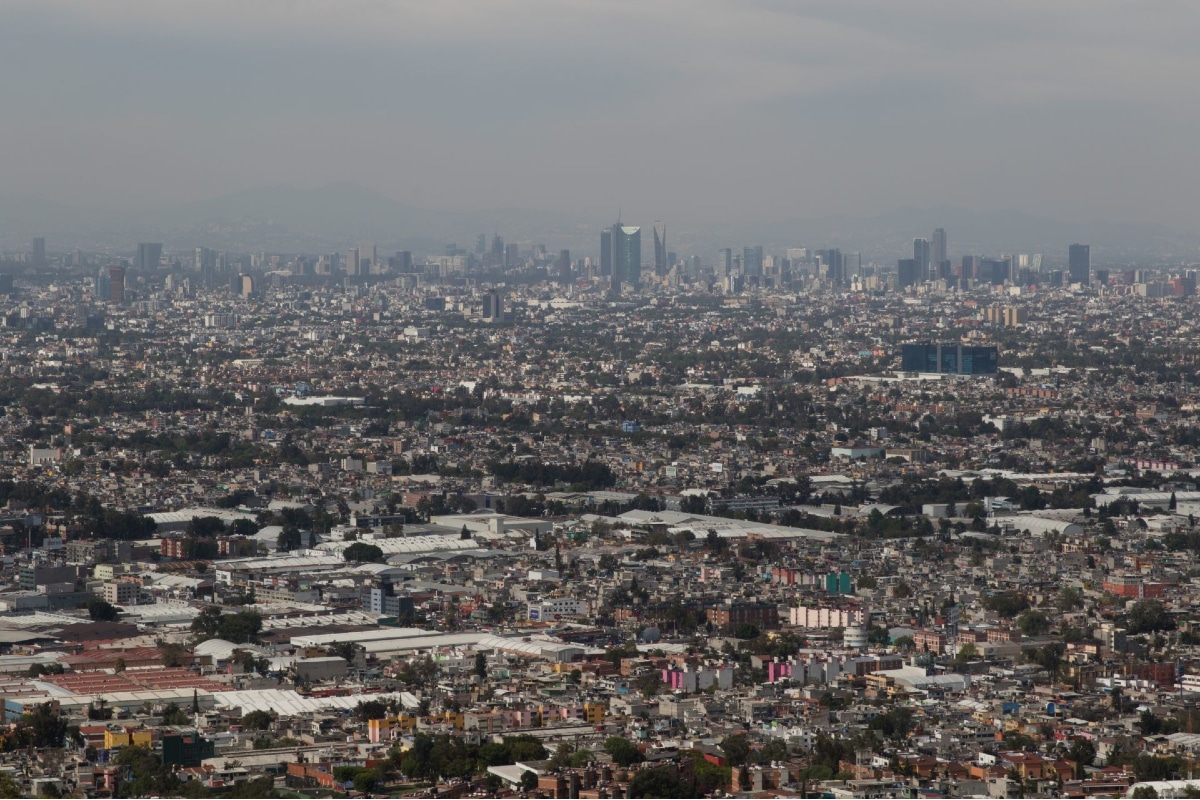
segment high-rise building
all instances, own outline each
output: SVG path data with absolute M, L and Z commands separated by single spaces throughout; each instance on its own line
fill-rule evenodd
M 484 320 L 491 321 L 495 321 L 503 318 L 503 302 L 500 294 L 498 290 L 491 290 L 483 295 L 483 303 L 482 314 Z
M 600 276 L 608 276 L 612 275 L 612 229 L 606 229 L 601 232 L 600 257 Z
M 946 233 L 943 228 L 937 228 L 933 233 L 931 244 L 931 263 L 934 268 L 940 269 L 941 265 L 949 259 L 947 244 Z
M 373 244 L 363 245 L 360 251 L 362 260 L 362 265 L 361 274 L 378 274 L 378 251 L 377 246 Z
M 718 251 L 716 270 L 718 277 L 724 278 L 732 274 L 733 268 L 733 260 L 731 248 L 723 248 Z
M 1082 244 L 1071 244 L 1069 248 L 1069 257 L 1068 274 L 1070 283 L 1075 284 L 1090 285 L 1090 246 Z
M 998 286 L 1002 285 L 1011 278 L 1011 260 L 1004 258 L 996 259 L 984 258 L 979 261 L 977 278 L 982 283 L 991 283 Z
M 761 278 L 763 274 L 763 267 L 764 263 L 763 252 L 763 248 L 760 244 L 755 246 L 747 246 L 743 248 L 743 274 L 748 277 Z
M 571 282 L 571 261 L 570 252 L 567 248 L 559 251 L 557 262 L 557 276 L 560 283 L 567 284 Z
M 361 267 L 361 258 L 359 248 L 350 248 L 347 253 L 346 262 L 346 276 L 359 276 Z
M 900 259 L 897 265 L 897 288 L 902 289 L 912 286 L 918 283 L 918 267 L 916 259 Z
M 194 270 L 201 272 L 215 270 L 216 266 L 217 254 L 214 250 L 206 247 L 195 247 L 194 264 Z
M 511 267 L 515 267 L 520 264 L 519 247 L 518 243 L 510 243 L 505 245 L 504 254 L 504 265 L 506 268 Z
M 665 224 L 656 221 L 653 226 L 654 246 L 654 265 L 656 277 L 666 275 L 670 267 L 667 256 L 666 233 Z
M 913 244 L 914 255 L 913 259 L 916 263 L 918 281 L 921 282 L 928 280 L 930 276 L 930 268 L 931 250 L 929 241 L 922 238 L 915 238 Z
M 163 245 L 160 243 L 139 243 L 135 267 L 140 271 L 156 270 L 159 266 L 161 260 Z
M 487 247 L 487 241 L 486 234 L 482 233 L 477 236 L 475 251 L 477 255 L 481 255 L 485 254 Z
M 612 286 L 617 289 L 621 284 L 639 285 L 641 279 L 641 248 L 640 227 L 616 223 L 611 230 Z
M 245 298 L 251 297 L 255 291 L 254 277 L 245 273 L 239 276 L 239 295 Z
M 979 277 L 981 257 L 975 256 L 963 256 L 961 262 L 959 277 L 963 279 L 975 280 Z
M 102 268 L 97 271 L 95 279 L 95 287 L 94 296 L 97 301 L 102 302 L 109 300 L 110 292 L 110 285 L 109 270 L 106 268 Z
M 109 302 L 116 303 L 123 303 L 125 298 L 125 269 L 123 265 L 113 265 L 108 268 L 108 280 L 107 293 Z
M 45 237 L 37 237 L 32 240 L 32 264 L 37 267 L 44 266 L 46 262 Z
M 844 257 L 840 249 L 835 248 L 824 250 L 817 250 L 815 254 L 817 259 L 818 277 L 822 280 L 837 285 L 845 283 L 845 268 Z
M 407 273 L 412 271 L 413 262 L 411 251 L 397 251 L 395 258 L 395 266 L 396 270 L 403 273 Z
M 861 252 L 847 252 L 842 255 L 843 266 L 842 270 L 843 274 L 842 278 L 843 282 L 847 281 L 851 278 L 861 275 L 862 267 Z

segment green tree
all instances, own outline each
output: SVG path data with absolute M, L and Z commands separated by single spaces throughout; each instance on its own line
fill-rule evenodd
M 731 769 L 727 766 L 719 766 L 708 761 L 699 753 L 695 753 L 693 757 L 694 765 L 695 786 L 696 796 L 709 796 L 719 789 L 727 788 L 731 781 Z
M 627 797 L 632 798 L 691 798 L 697 795 L 696 788 L 691 784 L 685 782 L 676 777 L 667 769 L 660 767 L 652 769 L 640 769 L 630 782 Z
M 1034 637 L 1044 635 L 1050 628 L 1050 619 L 1044 612 L 1037 610 L 1028 610 L 1020 614 L 1017 620 L 1017 625 L 1024 635 Z
M 749 738 L 744 734 L 735 734 L 725 738 L 721 744 L 722 750 L 727 764 L 731 766 L 738 766 L 747 763 L 751 748 Z
M 216 633 L 217 637 L 236 644 L 253 643 L 257 641 L 258 635 L 262 628 L 262 616 L 256 611 L 245 610 L 232 614 L 222 615 L 219 620 Z
M 233 788 L 224 792 L 222 796 L 226 798 L 244 798 L 248 799 L 267 798 L 277 798 L 281 796 L 274 789 L 274 778 L 269 775 L 265 775 L 236 783 Z
M 869 724 L 869 728 L 880 732 L 883 736 L 900 741 L 905 740 L 914 727 L 913 718 L 913 710 L 905 707 L 896 707 L 873 718 Z
M 761 630 L 756 626 L 750 623 L 743 622 L 737 625 L 733 631 L 733 637 L 740 639 L 755 639 L 761 635 Z
M 367 563 L 382 563 L 384 560 L 384 555 L 382 549 L 377 546 L 369 544 L 365 542 L 354 542 L 343 551 L 343 557 L 345 561 L 350 562 Z
M 163 709 L 160 716 L 161 720 L 164 725 L 187 725 L 190 721 L 188 716 L 176 703 L 172 702 L 166 705 Z
M 1140 714 L 1137 724 L 1142 735 L 1145 736 L 1153 736 L 1159 734 L 1163 728 L 1163 723 L 1151 710 L 1147 709 Z
M 198 615 L 192 620 L 190 630 L 201 640 L 216 637 L 224 611 L 219 606 L 211 605 L 202 609 Z
M 374 719 L 382 719 L 386 717 L 388 712 L 387 707 L 382 702 L 375 700 L 368 700 L 366 701 L 361 701 L 356 707 L 354 711 L 355 718 L 363 722 Z
M 1126 628 L 1130 634 L 1136 634 L 1172 630 L 1176 627 L 1174 619 L 1167 613 L 1162 603 L 1156 600 L 1141 600 L 1133 605 L 1126 616 Z
M 266 711 L 260 710 L 254 710 L 242 716 L 241 723 L 243 729 L 253 731 L 259 731 L 268 730 L 274 721 L 273 715 Z
M 572 757 L 576 754 L 576 747 L 571 742 L 561 742 L 556 749 L 555 753 L 548 762 L 548 769 L 553 772 L 557 772 L 566 767 L 570 766 Z
M 953 662 L 956 669 L 964 669 L 968 663 L 978 657 L 978 649 L 971 643 L 967 643 L 960 649 Z
M 621 767 L 628 767 L 633 764 L 642 762 L 644 757 L 640 750 L 629 740 L 618 736 L 613 736 L 606 739 L 603 748 L 617 765 Z
M 1072 743 L 1068 751 L 1069 758 L 1077 764 L 1076 773 L 1075 777 L 1082 780 L 1084 773 L 1083 768 L 1091 765 L 1094 763 L 1097 753 L 1095 746 L 1089 740 L 1082 738 L 1077 738 Z
M 32 744 L 38 748 L 63 748 L 68 725 L 66 720 L 54 707 L 52 703 L 40 703 L 23 715 L 22 720 L 29 728 L 32 736 Z
M 1028 599 L 1022 592 L 1002 592 L 986 598 L 983 602 L 984 607 L 1005 618 L 1013 618 L 1030 607 Z
M 530 770 L 522 772 L 520 784 L 523 791 L 530 792 L 537 788 L 538 784 L 538 775 L 534 772 Z
M 120 612 L 118 608 L 102 599 L 98 598 L 90 598 L 84 605 L 88 612 L 91 619 L 95 622 L 115 622 L 119 617 Z
M 174 643 L 165 643 L 159 649 L 164 666 L 174 668 L 183 666 L 187 652 L 181 645 Z

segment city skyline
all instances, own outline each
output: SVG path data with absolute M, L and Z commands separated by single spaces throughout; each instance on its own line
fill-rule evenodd
M 5 691 L 0 797 L 860 798 L 1200 797 L 1200 715 L 1200 260 L 1196 5 L 1179 0 L 964 3 L 941 0 L 134 0 L 0 1 L 0 99 L 7 113 L 0 163 L 0 668 Z

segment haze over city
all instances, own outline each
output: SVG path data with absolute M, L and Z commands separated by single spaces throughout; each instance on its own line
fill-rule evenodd
M 0 97 L 10 112 L 0 162 L 0 192 L 78 209 L 62 230 L 98 220 L 129 227 L 163 209 L 263 187 L 355 183 L 414 209 L 475 212 L 514 209 L 536 212 L 548 228 L 586 221 L 594 227 L 616 218 L 673 220 L 688 229 L 733 233 L 783 229 L 792 221 L 829 219 L 828 234 L 899 209 L 943 208 L 966 212 L 1011 212 L 1064 223 L 1063 238 L 1099 221 L 1191 230 L 1200 193 L 1194 143 L 1200 130 L 1196 10 L 1193 3 L 1017 2 L 974 4 L 939 2 L 537 2 L 160 2 L 121 0 L 99 4 L 15 0 L 0 9 Z

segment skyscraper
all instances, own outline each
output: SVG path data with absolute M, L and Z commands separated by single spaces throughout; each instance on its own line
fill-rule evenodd
M 760 244 L 756 246 L 746 246 L 743 250 L 743 274 L 749 277 L 761 278 L 763 274 L 763 248 Z
M 570 252 L 567 248 L 559 251 L 557 262 L 557 276 L 560 283 L 567 284 L 571 282 L 571 261 Z
M 847 282 L 851 278 L 860 276 L 862 267 L 861 252 L 847 252 L 842 255 L 843 264 L 842 275 L 843 282 Z
M 610 276 L 612 273 L 612 229 L 606 229 L 601 232 L 600 276 Z
M 110 293 L 109 272 L 107 268 L 102 268 L 97 271 L 95 279 L 95 286 L 94 297 L 99 302 L 108 301 Z
M 45 237 L 37 237 L 32 240 L 32 262 L 34 266 L 44 266 L 46 261 L 45 244 Z
M 482 316 L 484 320 L 491 321 L 497 321 L 503 319 L 503 300 L 498 290 L 493 289 L 483 295 L 483 299 Z
M 135 267 L 140 271 L 156 270 L 159 266 L 161 260 L 163 245 L 160 243 L 139 243 Z
M 937 228 L 933 233 L 931 244 L 931 262 L 936 267 L 940 267 L 949 257 L 947 247 L 946 231 L 942 228 Z
M 931 262 L 930 266 L 931 278 L 936 279 L 949 279 L 952 275 L 952 267 L 950 263 L 945 228 L 936 228 L 931 241 Z
M 665 224 L 659 222 L 655 222 L 653 227 L 654 243 L 654 264 L 656 276 L 662 276 L 666 274 L 670 267 L 667 256 L 666 233 Z
M 109 267 L 108 272 L 108 301 L 114 303 L 123 303 L 125 294 L 125 268 L 121 265 L 114 265 Z
M 616 289 L 622 284 L 639 284 L 641 277 L 641 250 L 640 227 L 623 225 L 617 222 L 611 229 L 612 284 Z
M 1069 265 L 1068 270 L 1070 284 L 1078 283 L 1084 285 L 1090 285 L 1090 246 L 1082 244 L 1071 244 L 1069 248 Z
M 346 272 L 347 276 L 358 276 L 360 273 L 361 263 L 360 252 L 358 248 L 349 248 L 346 260 Z
M 817 260 L 818 278 L 838 286 L 844 284 L 846 279 L 844 257 L 840 249 L 835 248 L 824 250 L 817 250 L 815 253 Z
M 210 248 L 204 247 L 196 247 L 194 253 L 194 269 L 199 272 L 214 270 L 216 266 L 216 252 Z
M 930 276 L 930 268 L 931 250 L 929 241 L 922 238 L 916 238 L 913 243 L 914 257 L 913 259 L 916 263 L 917 277 L 919 283 L 928 280 Z
M 724 278 L 730 275 L 733 269 L 733 260 L 731 248 L 723 248 L 718 251 L 716 270 L 718 277 Z

